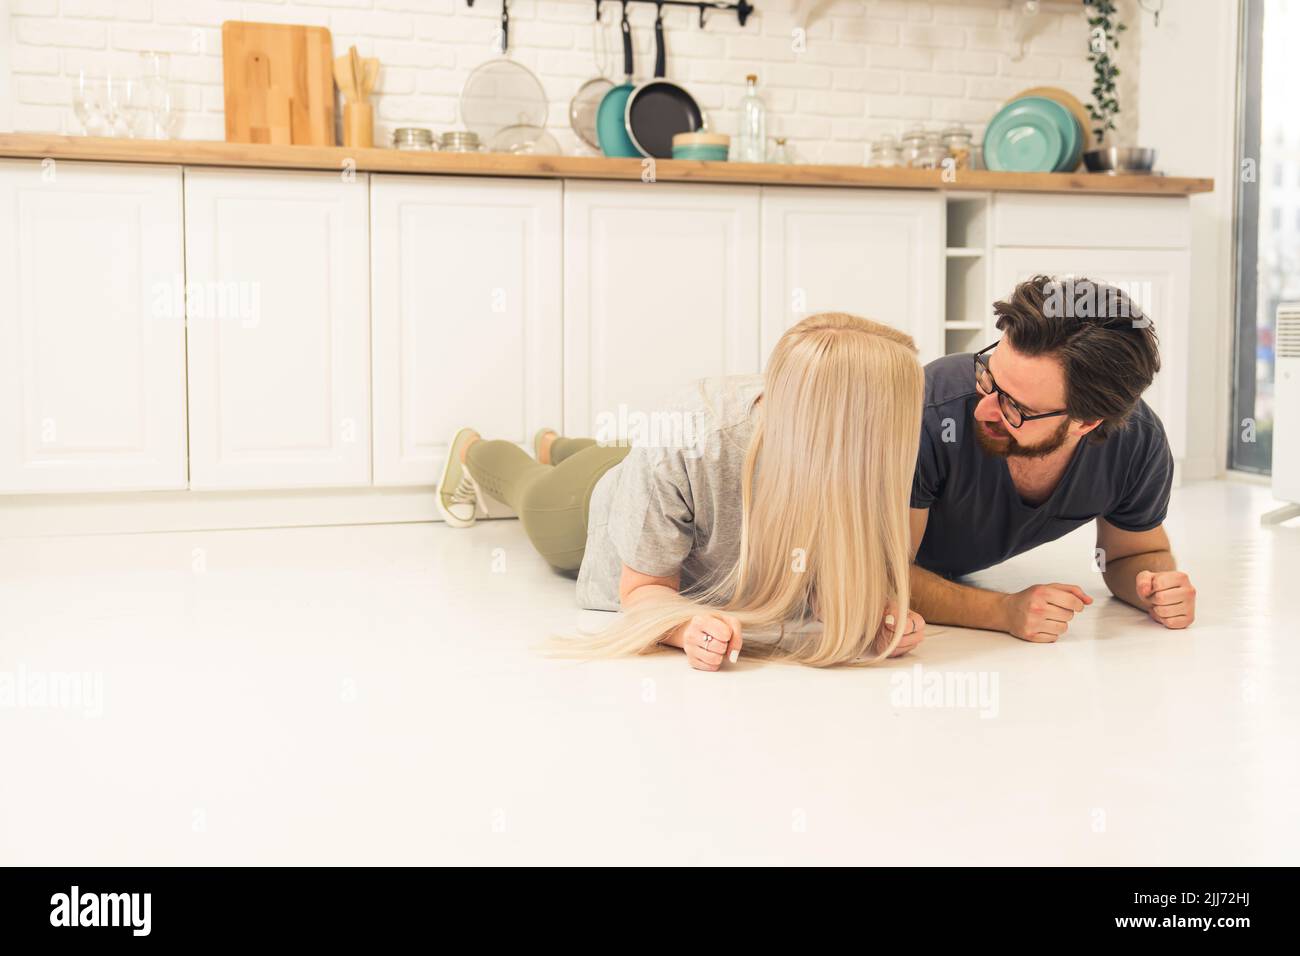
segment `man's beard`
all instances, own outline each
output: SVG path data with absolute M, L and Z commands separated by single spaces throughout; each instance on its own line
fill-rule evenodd
M 1067 416 L 1053 434 L 1036 445 L 1027 445 L 1020 442 L 1004 428 L 1000 425 L 992 425 L 996 432 L 996 437 L 988 435 L 984 427 L 986 423 L 975 420 L 975 432 L 978 443 L 982 451 L 989 456 L 1007 458 L 1016 457 L 1030 459 L 1041 458 L 1049 455 L 1061 448 L 1068 439 L 1069 420 Z

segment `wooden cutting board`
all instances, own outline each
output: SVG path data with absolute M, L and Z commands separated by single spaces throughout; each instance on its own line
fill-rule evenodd
M 335 99 L 332 66 L 332 36 L 326 27 L 227 21 L 222 24 L 222 44 L 226 138 L 227 142 L 324 145 L 335 145 Z

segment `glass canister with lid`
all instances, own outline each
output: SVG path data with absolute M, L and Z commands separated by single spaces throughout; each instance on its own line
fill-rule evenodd
M 870 165 L 879 168 L 895 168 L 903 165 L 902 150 L 893 136 L 885 135 L 872 144 Z
M 792 146 L 786 137 L 775 137 L 774 144 L 769 153 L 769 162 L 776 164 L 796 164 L 796 155 Z
M 942 141 L 948 155 L 953 161 L 956 169 L 967 170 L 973 168 L 972 153 L 973 134 L 965 127 L 958 123 L 945 129 L 942 135 Z
M 909 129 L 903 133 L 901 140 L 901 165 L 912 168 L 918 164 L 925 148 L 927 133 L 923 126 L 917 126 Z
M 428 151 L 436 149 L 432 132 L 428 128 L 408 127 L 401 127 L 393 130 L 393 147 L 399 150 Z
M 481 143 L 478 134 L 472 131 L 458 130 L 443 132 L 439 139 L 439 150 L 445 152 L 478 152 L 482 151 Z
M 927 133 L 924 144 L 916 161 L 911 164 L 914 168 L 937 169 L 942 167 L 944 160 L 948 158 L 947 149 L 943 146 L 940 133 Z

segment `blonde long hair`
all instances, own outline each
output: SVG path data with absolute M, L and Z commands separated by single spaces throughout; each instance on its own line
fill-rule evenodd
M 924 379 L 912 338 L 890 327 L 843 313 L 825 313 L 807 317 L 782 335 L 770 357 L 742 472 L 742 528 L 738 562 L 723 579 L 700 593 L 640 601 L 625 609 L 617 622 L 600 634 L 552 640 L 546 647 L 556 655 L 601 658 L 653 652 L 665 635 L 697 614 L 721 610 L 741 620 L 744 655 L 816 666 L 875 664 L 893 651 L 904 633 L 909 596 L 910 539 L 908 509 L 919 435 Z M 881 647 L 875 639 L 887 602 L 897 606 L 895 630 Z M 801 633 L 790 647 L 785 624 L 809 619 L 815 613 L 822 623 L 820 631 Z M 776 632 L 777 641 L 762 640 L 764 632 Z

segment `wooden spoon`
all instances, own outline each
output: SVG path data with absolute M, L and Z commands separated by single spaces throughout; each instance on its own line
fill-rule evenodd
M 350 56 L 344 55 L 334 59 L 334 79 L 346 103 L 353 101 L 357 98 L 357 91 L 353 82 L 350 60 Z
M 375 88 L 379 71 L 380 63 L 377 58 L 367 58 L 364 62 L 364 74 L 362 88 L 359 95 L 362 100 L 366 99 Z

